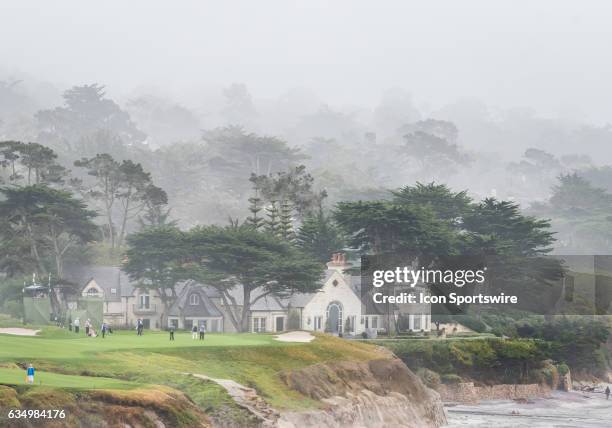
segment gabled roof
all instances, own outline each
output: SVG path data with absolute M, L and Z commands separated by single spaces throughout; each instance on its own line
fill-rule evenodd
M 290 306 L 294 308 L 304 308 L 320 291 L 310 293 L 294 293 L 288 298 L 281 300 L 286 307 Z M 347 284 L 359 299 L 361 298 L 361 276 L 344 276 L 348 284 Z M 328 269 L 323 280 L 323 286 L 327 283 L 334 273 L 344 274 L 334 269 Z
M 198 317 L 204 317 L 211 318 L 222 317 L 222 314 L 218 307 L 213 303 L 208 293 L 215 291 L 214 288 L 203 285 L 193 281 L 188 281 L 181 284 L 181 289 L 175 302 L 169 310 L 168 315 L 173 316 Z M 198 304 L 194 305 L 190 304 L 190 297 L 194 294 L 198 296 Z
M 121 297 L 132 295 L 134 289 L 134 285 L 129 279 L 127 275 L 117 266 L 88 266 L 81 265 L 68 267 L 64 269 L 64 278 L 69 281 L 79 286 L 81 290 L 93 279 L 103 291 L 105 301 L 120 301 Z M 117 292 L 112 293 L 113 289 Z

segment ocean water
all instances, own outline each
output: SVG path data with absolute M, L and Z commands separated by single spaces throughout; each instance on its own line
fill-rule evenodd
M 521 403 L 505 400 L 499 400 L 483 402 L 477 405 L 459 405 L 446 407 L 447 415 L 450 428 L 464 427 L 527 428 L 559 427 L 571 428 L 612 428 L 612 394 L 608 401 L 603 393 L 562 392 L 554 392 L 550 398 L 539 398 L 530 400 L 526 403 Z

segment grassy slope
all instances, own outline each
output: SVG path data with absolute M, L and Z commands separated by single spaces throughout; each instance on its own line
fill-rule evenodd
M 185 373 L 200 373 L 216 378 L 232 379 L 255 388 L 275 407 L 296 410 L 315 407 L 319 404 L 287 388 L 278 376 L 280 372 L 331 360 L 368 360 L 382 356 L 373 346 L 321 335 L 309 344 L 282 343 L 274 340 L 273 336 L 248 334 L 234 335 L 209 334 L 204 341 L 192 340 L 190 333 L 177 333 L 175 342 L 169 342 L 167 333 L 146 332 L 143 337 L 137 337 L 134 332 L 117 332 L 105 339 L 78 337 L 73 333 L 53 328 L 45 328 L 40 337 L 24 337 L 0 335 L 0 364 L 7 366 L 16 363 L 33 363 L 46 376 L 53 372 L 67 375 L 103 377 L 132 382 L 127 384 L 120 384 L 122 388 L 147 384 L 162 384 L 184 391 L 202 408 L 209 411 L 221 407 L 232 407 L 231 401 L 216 384 L 193 378 Z M 16 376 L 12 371 L 0 371 L 0 384 L 23 383 L 24 373 Z M 67 388 L 73 386 L 74 377 L 54 377 L 54 385 Z M 91 382 L 86 377 L 84 383 Z
M 66 375 L 55 373 L 36 371 L 35 384 L 53 387 L 71 388 L 78 389 L 129 389 L 136 388 L 139 384 L 110 378 L 88 376 Z M 25 380 L 25 373 L 23 369 L 16 367 L 0 367 L 0 382 L 7 384 L 23 384 Z

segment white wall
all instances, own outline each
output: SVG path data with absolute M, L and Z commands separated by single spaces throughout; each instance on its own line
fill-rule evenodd
M 336 270 L 326 282 L 322 288 L 303 309 L 302 316 L 302 328 L 306 330 L 315 331 L 315 317 L 322 317 L 321 331 L 325 330 L 327 315 L 327 310 L 330 303 L 339 301 L 342 305 L 342 321 L 343 327 L 346 322 L 347 317 L 354 316 L 356 321 L 353 327 L 355 334 L 359 334 L 364 331 L 364 327 L 361 323 L 361 301 L 351 288 L 348 283 L 350 279 L 337 270 Z M 337 285 L 333 285 L 334 281 L 337 281 Z
M 250 331 L 254 333 L 254 318 L 264 318 L 265 320 L 266 332 L 277 332 L 276 327 L 276 317 L 284 317 L 284 329 L 283 331 L 287 329 L 288 317 L 286 311 L 251 311 L 250 327 Z

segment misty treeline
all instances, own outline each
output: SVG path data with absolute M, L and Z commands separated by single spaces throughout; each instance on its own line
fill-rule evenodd
M 135 282 L 159 292 L 165 313 L 176 298 L 175 285 L 183 280 L 197 279 L 217 287 L 233 312 L 231 321 L 238 330 L 245 330 L 249 307 L 268 294 L 280 295 L 317 290 L 324 263 L 332 253 L 350 248 L 357 254 L 414 248 L 434 254 L 455 254 L 467 249 L 476 254 L 493 251 L 517 262 L 511 266 L 515 274 L 519 266 L 534 266 L 523 261 L 546 254 L 555 242 L 547 221 L 523 215 L 517 203 L 489 198 L 476 198 L 435 181 L 453 181 L 480 159 L 477 154 L 461 147 L 458 126 L 448 121 L 427 118 L 402 125 L 397 145 L 379 143 L 377 134 L 367 131 L 350 149 L 337 140 L 315 137 L 303 148 L 278 137 L 259 134 L 235 124 L 203 131 L 197 141 L 172 143 L 156 149 L 147 144 L 147 134 L 140 130 L 127 111 L 108 98 L 100 85 L 86 85 L 65 91 L 63 106 L 36 112 L 37 142 L 7 140 L 0 142 L 1 217 L 0 271 L 11 279 L 36 272 L 40 278 L 51 275 L 62 291 L 54 294 L 56 312 L 60 312 L 66 296 L 78 285 L 65 282 L 62 269 L 66 263 L 120 264 Z M 530 209 L 577 216 L 572 206 L 582 206 L 585 196 L 604 213 L 610 199 L 606 190 L 595 187 L 577 173 L 565 173 L 564 162 L 541 150 L 529 149 L 521 161 L 505 167 L 554 184 L 551 196 Z M 348 179 L 365 162 L 410 184 L 395 187 L 370 175 Z M 4 301 L 14 301 L 20 286 L 2 289 Z M 532 268 L 521 277 L 526 285 L 542 273 Z M 539 280 L 557 280 L 562 269 L 558 266 Z M 604 180 L 605 167 L 582 171 Z M 428 185 L 410 181 L 422 174 L 431 181 Z M 396 171 L 387 162 L 395 162 Z
M 190 107 L 158 94 L 142 92 L 120 102 L 107 95 L 103 84 L 85 84 L 62 91 L 36 82 L 5 80 L 0 82 L 0 141 L 13 141 L 13 149 L 4 148 L 2 175 L 4 182 L 36 183 L 42 181 L 57 186 L 62 182 L 86 201 L 88 208 L 97 211 L 96 225 L 111 249 L 122 246 L 128 233 L 139 229 L 143 223 L 177 222 L 182 228 L 204 223 L 226 224 L 229 218 L 243 222 L 258 208 L 281 217 L 284 204 L 296 209 L 299 222 L 305 216 L 295 188 L 292 195 L 273 194 L 261 177 L 281 183 L 294 176 L 309 188 L 311 202 L 326 211 L 341 201 L 390 198 L 388 191 L 417 181 L 447 183 L 452 189 L 466 189 L 477 199 L 491 196 L 517 202 L 530 213 L 552 219 L 553 229 L 559 232 L 557 246 L 571 252 L 597 252 L 609 245 L 606 205 L 609 197 L 593 197 L 593 205 L 584 206 L 581 199 L 572 199 L 568 194 L 585 194 L 576 183 L 607 195 L 612 188 L 612 168 L 607 145 L 612 135 L 611 127 L 540 118 L 526 110 L 494 110 L 473 99 L 464 99 L 426 114 L 416 107 L 409 94 L 399 88 L 386 91 L 378 104 L 370 108 L 333 108 L 307 90 L 292 90 L 276 100 L 256 100 L 244 84 L 233 84 L 219 91 L 219 97 Z M 46 159 L 37 165 L 37 157 Z

